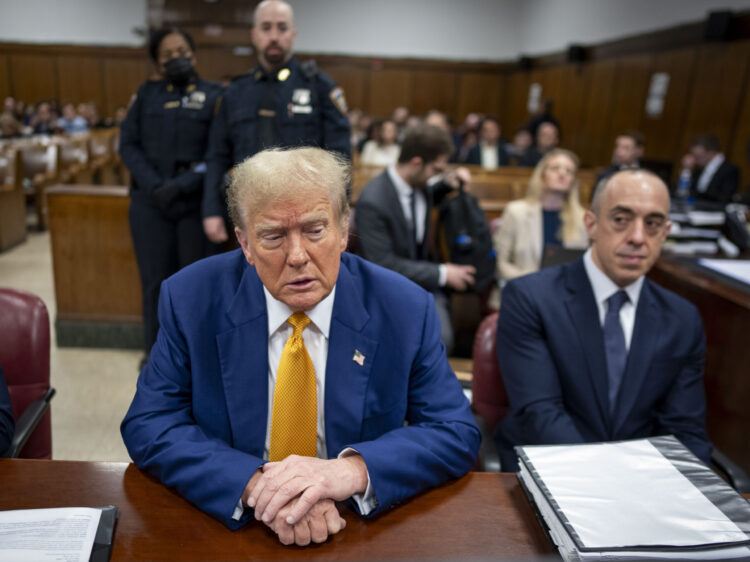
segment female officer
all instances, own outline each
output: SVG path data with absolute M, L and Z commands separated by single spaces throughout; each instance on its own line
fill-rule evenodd
M 205 256 L 208 249 L 208 241 L 204 237 L 200 213 L 205 166 L 204 162 L 212 116 L 221 92 L 220 85 L 200 79 L 195 72 L 194 42 L 187 33 L 174 27 L 153 32 L 149 47 L 149 53 L 161 78 L 141 85 L 121 126 L 120 154 L 132 177 L 129 217 L 134 247 L 142 284 L 144 340 L 147 358 L 158 332 L 157 304 L 161 282 L 181 268 Z

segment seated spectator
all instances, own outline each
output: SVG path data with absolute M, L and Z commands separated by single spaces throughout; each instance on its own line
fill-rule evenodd
M 0 458 L 9 449 L 13 439 L 15 428 L 14 418 L 12 412 L 10 396 L 4 376 L 2 366 L 0 366 Z
M 640 168 L 640 158 L 642 158 L 644 153 L 644 139 L 642 134 L 636 131 L 626 131 L 617 136 L 615 140 L 615 146 L 613 152 L 611 165 L 598 174 L 595 183 L 597 185 L 618 171 L 625 169 L 636 169 Z
M 550 245 L 562 246 L 568 248 L 586 248 L 588 240 L 583 220 L 584 211 L 580 202 L 579 183 L 577 177 L 578 157 L 565 149 L 554 149 L 542 158 L 531 176 L 525 198 L 509 203 L 503 212 L 501 224 L 493 236 L 493 241 L 497 254 L 498 279 L 505 281 L 537 271 L 541 264 L 544 247 Z
M 377 124 L 370 116 L 363 114 L 359 121 L 359 126 L 360 132 L 359 139 L 359 143 L 356 150 L 361 153 L 366 142 L 371 140 L 375 140 L 376 136 Z
M 737 167 L 725 159 L 725 155 L 721 153 L 719 141 L 715 135 L 707 134 L 696 137 L 691 143 L 690 150 L 694 162 L 691 179 L 690 194 L 696 201 L 700 201 L 725 205 L 731 201 L 739 186 L 739 171 Z
M 87 121 L 89 129 L 99 129 L 108 128 L 114 126 L 114 122 L 112 118 L 102 118 L 99 113 L 98 106 L 93 102 L 89 102 L 84 105 L 86 112 L 81 114 Z
M 425 124 L 435 126 L 445 131 L 449 134 L 451 134 L 451 126 L 448 118 L 445 114 L 440 111 L 436 110 L 430 110 L 426 115 L 424 121 Z
M 518 469 L 513 446 L 531 444 L 568 444 L 632 439 L 672 433 L 702 461 L 709 464 L 712 449 L 705 426 L 705 398 L 702 378 L 706 340 L 697 308 L 644 277 L 657 259 L 671 225 L 668 219 L 670 200 L 666 186 L 655 174 L 642 170 L 627 170 L 618 172 L 597 187 L 591 210 L 584 215 L 591 246 L 581 259 L 511 281 L 504 288 L 498 323 L 497 344 L 499 364 L 510 404 L 510 412 L 499 424 L 495 435 L 504 472 Z
M 384 166 L 396 163 L 401 149 L 397 143 L 398 128 L 393 120 L 386 120 L 379 124 L 376 130 L 376 138 L 372 140 L 367 141 L 363 147 L 360 161 L 362 164 L 373 165 L 380 165 Z
M 42 101 L 37 104 L 35 112 L 31 118 L 30 125 L 34 134 L 43 134 L 50 135 L 55 132 L 57 120 L 55 115 L 52 110 L 50 103 Z
M 3 112 L 0 116 L 0 137 L 5 138 L 16 138 L 21 136 L 22 126 L 16 119 L 12 112 Z
M 512 163 L 517 164 L 519 160 L 533 144 L 533 137 L 527 128 L 519 128 L 514 135 L 512 143 L 506 145 L 506 151 L 510 158 Z
M 450 161 L 454 163 L 467 163 L 467 160 L 472 149 L 477 146 L 479 139 L 478 131 L 475 129 L 467 129 L 459 138 L 457 145 L 457 149 Z
M 486 117 L 481 123 L 479 135 L 479 143 L 470 150 L 467 157 L 466 163 L 478 165 L 485 169 L 492 170 L 509 164 L 509 158 L 505 147 L 505 143 L 501 138 L 501 128 L 498 120 L 491 117 Z
M 66 134 L 79 134 L 88 132 L 89 128 L 89 125 L 86 119 L 82 116 L 76 113 L 76 107 L 71 103 L 66 103 L 62 109 L 63 116 L 57 121 L 57 128 Z
M 127 115 L 127 108 L 124 106 L 119 106 L 115 109 L 114 120 L 114 125 L 119 127 L 125 119 Z
M 397 142 L 400 144 L 405 136 L 407 124 L 410 114 L 408 108 L 402 106 L 395 108 L 390 119 L 395 123 L 397 129 Z
M 558 146 L 559 140 L 559 129 L 553 122 L 544 122 L 538 126 L 534 145 L 529 148 L 519 159 L 518 166 L 532 167 L 536 166 L 545 154 Z
M 540 104 L 541 108 L 531 117 L 524 127 L 524 128 L 530 132 L 532 139 L 537 137 L 539 127 L 544 123 L 552 123 L 556 128 L 559 134 L 560 124 L 553 114 L 554 108 L 554 100 L 545 97 Z

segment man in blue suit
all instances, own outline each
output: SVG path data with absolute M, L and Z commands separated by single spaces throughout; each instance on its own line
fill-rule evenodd
M 592 246 L 580 260 L 510 281 L 503 290 L 497 340 L 500 368 L 510 401 L 510 413 L 497 427 L 496 438 L 504 471 L 517 470 L 517 459 L 511 447 L 524 444 L 564 444 L 628 439 L 673 433 L 704 462 L 709 463 L 711 451 L 705 425 L 705 399 L 702 378 L 706 342 L 699 313 L 694 306 L 644 277 L 656 260 L 669 229 L 669 193 L 660 178 L 642 169 L 617 172 L 597 188 L 591 208 L 584 218 Z
M 321 542 L 344 526 L 333 501 L 349 500 L 364 517 L 379 513 L 423 490 L 466 473 L 473 464 L 479 447 L 479 433 L 439 338 L 440 329 L 431 294 L 401 276 L 346 253 L 348 229 L 348 165 L 341 158 L 317 148 L 264 151 L 235 167 L 228 203 L 241 249 L 196 263 L 163 282 L 159 312 L 161 329 L 149 363 L 139 377 L 136 395 L 122 425 L 123 440 L 136 464 L 233 529 L 247 523 L 253 515 L 274 530 L 283 544 Z M 317 457 L 292 454 L 277 462 L 267 462 L 274 447 L 278 391 L 285 377 L 284 356 L 299 327 L 290 325 L 302 310 L 311 323 L 302 329 L 303 346 L 314 369 L 314 399 L 319 406 L 312 418 L 312 448 Z

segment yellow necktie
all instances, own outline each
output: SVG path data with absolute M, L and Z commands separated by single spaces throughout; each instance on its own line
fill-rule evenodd
M 315 372 L 311 359 L 305 347 L 302 334 L 304 329 L 311 321 L 304 312 L 296 312 L 286 320 L 293 326 L 293 332 L 285 344 L 278 369 L 274 393 L 269 457 L 270 461 L 280 461 L 292 454 L 315 457 L 317 449 L 317 404 Z

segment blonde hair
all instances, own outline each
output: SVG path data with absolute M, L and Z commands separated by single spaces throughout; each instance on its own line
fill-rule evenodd
M 276 148 L 263 151 L 248 158 L 233 168 L 231 172 L 231 183 L 227 192 L 227 200 L 230 217 L 235 225 L 241 228 L 246 228 L 257 214 L 270 206 L 281 202 L 302 200 L 323 192 L 327 192 L 336 218 L 341 226 L 349 215 L 349 208 L 346 192 L 351 176 L 349 161 L 337 154 L 313 147 L 303 148 Z
M 561 241 L 567 242 L 577 238 L 583 222 L 584 209 L 580 202 L 580 182 L 577 176 L 579 165 L 579 158 L 572 152 L 566 149 L 556 148 L 547 152 L 537 165 L 530 178 L 525 199 L 529 202 L 538 204 L 541 200 L 545 187 L 543 175 L 551 158 L 562 155 L 567 157 L 575 164 L 575 174 L 570 188 L 567 193 L 560 213 L 561 223 Z

